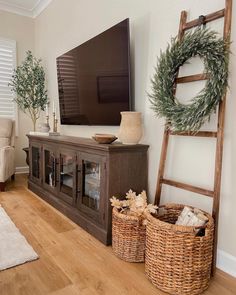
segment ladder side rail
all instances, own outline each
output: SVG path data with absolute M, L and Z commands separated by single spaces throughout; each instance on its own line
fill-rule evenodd
M 160 204 L 161 193 L 162 189 L 162 184 L 161 180 L 163 179 L 165 168 L 166 161 L 168 148 L 169 138 L 169 131 L 167 126 L 165 126 L 161 151 L 161 154 L 159 166 L 157 181 L 155 197 L 155 199 L 154 203 L 158 205 Z M 181 39 L 182 39 L 184 35 L 184 31 L 183 29 L 186 24 L 187 18 L 187 13 L 186 11 L 182 11 L 181 14 L 179 27 L 178 38 Z M 175 82 L 174 93 L 176 92 L 176 84 Z M 178 73 L 175 75 L 178 76 Z
M 217 249 L 218 235 L 218 230 L 219 210 L 220 200 L 221 186 L 222 166 L 223 154 L 224 132 L 225 115 L 226 103 L 226 93 L 219 104 L 218 113 L 217 136 L 216 150 L 215 161 L 215 165 L 214 188 L 214 193 L 212 213 L 215 223 L 214 247 L 213 252 L 213 257 L 212 274 L 214 275 L 216 268 Z M 230 38 L 232 18 L 232 0 L 225 0 L 225 7 L 224 30 L 224 38 Z

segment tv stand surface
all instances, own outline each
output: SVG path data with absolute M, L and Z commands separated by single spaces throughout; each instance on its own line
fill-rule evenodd
M 67 136 L 40 136 L 28 135 L 29 141 L 29 158 L 30 174 L 28 184 L 29 188 L 38 195 L 82 227 L 102 242 L 107 245 L 111 243 L 111 208 L 109 199 L 114 195 L 118 197 L 124 197 L 126 192 L 130 189 L 139 192 L 147 188 L 147 155 L 148 145 L 124 145 L 120 143 L 106 144 L 99 144 L 91 139 Z

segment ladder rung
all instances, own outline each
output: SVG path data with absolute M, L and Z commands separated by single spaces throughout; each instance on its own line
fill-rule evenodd
M 167 179 L 163 179 L 162 178 L 161 183 L 172 186 L 182 189 L 186 190 L 203 195 L 205 195 L 209 197 L 213 197 L 214 195 L 214 191 L 208 190 L 198 187 L 190 185 L 175 181 Z
M 205 16 L 204 24 L 211 21 L 218 19 L 225 16 L 225 9 L 224 9 L 217 11 L 213 13 L 209 14 Z M 194 19 L 196 20 L 193 20 L 189 22 L 188 22 L 184 25 L 183 30 L 187 30 L 197 26 L 199 25 L 199 19 Z
M 204 137 L 209 137 L 216 138 L 217 136 L 217 132 L 211 131 L 206 131 L 190 132 L 179 132 L 169 131 L 170 136 L 171 135 L 183 136 L 187 136 Z
M 192 75 L 181 77 L 176 78 L 175 82 L 179 84 L 180 83 L 185 83 L 197 81 L 205 80 L 207 79 L 207 75 L 205 74 L 194 74 L 196 75 Z

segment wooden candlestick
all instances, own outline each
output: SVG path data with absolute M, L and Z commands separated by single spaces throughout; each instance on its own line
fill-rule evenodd
M 59 119 L 55 118 L 55 131 L 53 131 L 57 133 L 57 126 L 58 120 Z
M 53 132 L 50 132 L 49 135 L 60 135 L 59 131 L 58 133 L 57 130 L 58 119 L 56 117 L 55 111 L 53 111 Z
M 57 131 L 56 128 L 57 130 L 56 123 L 56 116 L 54 111 L 53 114 L 53 132 L 57 132 Z

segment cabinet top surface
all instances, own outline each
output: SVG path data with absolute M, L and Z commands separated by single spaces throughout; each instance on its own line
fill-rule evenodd
M 39 141 L 43 143 L 46 142 L 50 142 L 58 144 L 77 146 L 84 146 L 89 147 L 93 149 L 97 149 L 105 151 L 109 151 L 128 150 L 147 150 L 149 146 L 144 144 L 128 145 L 123 144 L 119 142 L 114 142 L 111 144 L 100 144 L 93 140 L 94 139 L 78 137 L 61 135 L 57 136 L 28 135 L 26 136 L 30 139 L 29 140 Z

